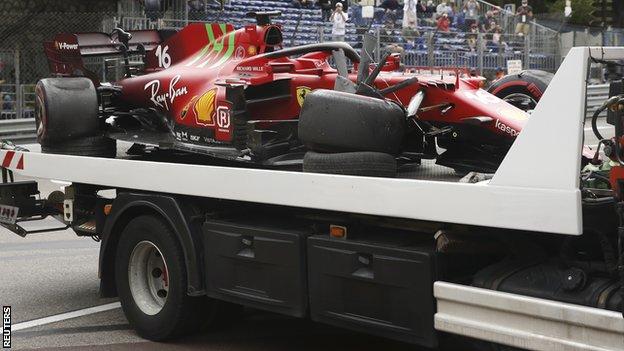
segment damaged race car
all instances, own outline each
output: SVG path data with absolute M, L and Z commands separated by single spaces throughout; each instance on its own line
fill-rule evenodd
M 53 77 L 40 80 L 36 88 L 36 114 L 37 136 L 43 152 L 114 158 L 116 154 L 116 139 L 133 143 L 132 153 L 171 150 L 266 167 L 300 169 L 302 164 L 305 171 L 384 176 L 394 176 L 398 165 L 430 159 L 459 171 L 494 172 L 529 118 L 523 110 L 482 89 L 483 78 L 460 74 L 459 69 L 453 74 L 426 75 L 403 72 L 399 55 L 385 55 L 377 65 L 373 63 L 374 40 L 365 35 L 362 56 L 346 43 L 330 42 L 284 48 L 281 27 L 270 22 L 279 12 L 249 13 L 258 23 L 236 30 L 232 25 L 194 23 L 178 31 L 144 30 L 127 32 L 117 27 L 112 33 L 62 33 L 44 45 Z M 85 67 L 84 58 L 121 56 L 123 78 L 106 83 Z

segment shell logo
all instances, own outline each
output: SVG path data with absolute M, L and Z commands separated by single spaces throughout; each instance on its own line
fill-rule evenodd
M 196 118 L 198 124 L 207 125 L 214 125 L 214 120 L 213 115 L 215 111 L 216 101 L 217 89 L 215 88 L 203 94 L 197 101 L 195 105 Z

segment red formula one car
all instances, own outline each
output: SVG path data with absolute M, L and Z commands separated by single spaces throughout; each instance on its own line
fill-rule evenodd
M 374 65 L 370 56 L 370 42 L 364 42 L 363 58 L 349 44 L 332 42 L 284 48 L 281 27 L 270 22 L 279 12 L 250 13 L 258 22 L 237 30 L 226 24 L 191 24 L 178 32 L 150 30 L 126 32 L 117 28 L 109 35 L 102 33 L 59 34 L 50 42 L 45 43 L 45 49 L 54 78 L 42 79 L 37 86 L 37 136 L 44 152 L 102 156 L 111 156 L 115 153 L 114 140 L 129 141 L 136 144 L 132 151 L 154 148 L 170 149 L 267 166 L 299 165 L 306 149 L 326 151 L 382 151 L 404 162 L 416 162 L 424 158 L 437 159 L 438 163 L 462 170 L 494 171 L 529 117 L 525 112 L 481 89 L 482 78 L 453 74 L 425 75 L 401 72 L 399 56 L 386 55 L 381 63 Z M 105 82 L 85 68 L 83 58 L 116 55 L 122 57 L 123 78 L 113 82 Z M 298 122 L 303 107 L 307 110 L 305 126 Z M 354 65 L 350 71 L 347 67 L 347 59 Z M 329 137 L 343 139 L 337 143 Z

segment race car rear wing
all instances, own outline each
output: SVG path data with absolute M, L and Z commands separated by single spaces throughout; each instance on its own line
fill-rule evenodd
M 98 32 L 92 32 L 88 33 L 61 33 L 56 35 L 53 40 L 44 43 L 44 48 L 52 76 L 86 76 L 93 79 L 92 75 L 84 66 L 83 58 L 88 57 L 118 56 L 123 54 L 123 44 L 116 38 L 111 38 L 109 34 Z M 128 44 L 128 54 L 138 54 L 155 49 L 159 44 L 175 33 L 175 31 L 151 30 L 138 30 L 129 32 L 132 36 Z

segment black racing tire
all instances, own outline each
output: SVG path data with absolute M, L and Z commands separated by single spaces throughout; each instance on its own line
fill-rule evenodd
M 526 111 L 534 109 L 549 85 L 554 75 L 551 73 L 539 70 L 526 70 L 516 74 L 508 75 L 496 81 L 488 88 L 488 92 L 504 100 L 506 100 L 515 106 Z
M 77 139 L 70 139 L 65 141 L 46 144 L 42 145 L 41 149 L 43 153 L 94 157 L 115 158 L 117 153 L 116 144 L 116 140 L 111 139 L 103 136 L 94 136 L 90 137 L 84 137 Z
M 310 151 L 305 154 L 303 162 L 303 172 L 316 173 L 347 175 L 392 178 L 397 176 L 397 163 L 395 157 L 389 154 L 374 152 L 327 153 L 319 153 Z
M 174 233 L 165 222 L 155 216 L 145 215 L 131 220 L 122 231 L 117 248 L 115 263 L 115 277 L 117 289 L 124 313 L 130 324 L 141 337 L 155 341 L 162 341 L 172 339 L 195 332 L 202 326 L 200 322 L 211 322 L 216 316 L 218 309 L 218 302 L 205 296 L 197 297 L 187 296 L 187 275 L 183 250 Z M 168 291 L 165 296 L 165 301 L 157 313 L 145 313 L 145 302 L 136 302 L 131 288 L 131 279 L 134 287 L 149 278 L 140 279 L 142 274 L 130 274 L 130 262 L 143 262 L 143 260 L 135 261 L 133 254 L 134 250 L 151 244 L 159 251 L 153 251 L 154 257 L 162 257 L 168 281 Z M 140 295 L 148 298 L 138 300 L 144 301 L 148 300 L 150 295 Z
M 35 116 L 37 139 L 42 146 L 52 146 L 56 143 L 60 143 L 79 138 L 101 134 L 98 116 L 98 100 L 96 90 L 92 81 L 83 77 L 73 78 L 50 78 L 42 79 L 36 84 L 35 95 L 36 105 Z
M 346 152 L 369 151 L 395 155 L 399 153 L 405 136 L 406 126 L 405 112 L 402 108 L 392 101 L 336 91 L 319 89 L 307 94 L 299 117 L 298 132 L 298 137 L 309 150 L 324 152 Z

